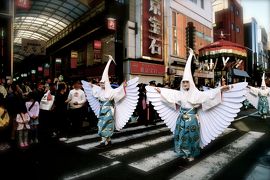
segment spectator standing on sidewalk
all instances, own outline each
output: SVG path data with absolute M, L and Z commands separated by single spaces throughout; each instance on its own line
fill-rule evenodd
M 67 86 L 65 83 L 61 82 L 59 84 L 58 82 L 58 87 L 55 99 L 55 115 L 56 119 L 55 120 L 57 125 L 58 135 L 60 137 L 59 140 L 62 141 L 66 141 L 68 136 L 68 132 L 70 123 L 69 124 L 67 113 L 67 103 L 66 98 L 67 100 L 67 95 L 66 90 L 67 92 Z
M 73 86 L 74 90 L 73 88 L 69 93 L 67 101 L 69 106 L 69 117 L 71 121 L 72 127 L 71 125 L 71 130 L 73 134 L 78 134 L 80 131 L 82 127 L 82 118 L 83 105 L 84 105 L 86 101 L 86 97 L 84 91 L 81 90 L 81 85 L 80 81 L 75 81 Z

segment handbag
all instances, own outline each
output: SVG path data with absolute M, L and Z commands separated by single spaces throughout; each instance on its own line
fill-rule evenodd
M 41 100 L 40 105 L 40 109 L 43 110 L 51 110 L 54 103 L 55 97 L 53 94 L 52 96 L 49 89 L 44 95 Z
M 10 119 L 8 113 L 4 108 L 0 107 L 0 127 L 4 127 L 8 125 Z

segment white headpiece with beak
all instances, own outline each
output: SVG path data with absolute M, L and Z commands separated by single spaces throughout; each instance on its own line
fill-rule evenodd
M 109 72 L 109 68 L 112 60 L 113 61 L 114 61 L 115 65 L 116 64 L 113 58 L 111 55 L 105 55 L 109 57 L 109 59 L 106 65 L 102 75 L 102 79 L 99 81 L 105 83 L 105 88 L 110 88 L 110 87 L 109 74 L 108 76 Z
M 264 71 L 262 78 L 261 88 L 262 87 L 264 87 L 262 86 L 266 87 L 265 80 L 265 73 Z
M 187 60 L 183 74 L 183 77 L 181 83 L 181 88 L 180 88 L 182 91 L 182 82 L 185 81 L 189 81 L 190 86 L 190 90 L 197 89 L 193 80 L 193 78 L 191 70 L 191 65 L 192 59 L 194 55 L 194 53 L 192 49 L 190 47 L 189 52 L 189 56 Z

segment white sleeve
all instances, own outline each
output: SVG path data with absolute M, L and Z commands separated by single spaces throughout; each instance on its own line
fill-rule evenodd
M 183 92 L 169 89 L 160 88 L 161 92 L 161 94 L 160 92 L 162 102 L 166 103 L 168 105 L 172 108 L 176 110 L 176 104 L 180 105 L 181 104 L 181 100 L 183 99 L 182 93 Z

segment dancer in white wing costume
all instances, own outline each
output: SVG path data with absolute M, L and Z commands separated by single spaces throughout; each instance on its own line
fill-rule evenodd
M 263 73 L 262 79 L 261 88 L 257 88 L 250 86 L 248 86 L 249 90 L 246 96 L 247 96 L 247 100 L 257 109 L 259 114 L 260 114 L 262 119 L 266 119 L 267 115 L 269 112 L 269 108 L 270 96 L 269 98 L 270 93 L 270 89 L 266 86 L 265 81 L 265 73 Z
M 220 87 L 203 92 L 199 91 L 195 86 L 191 72 L 191 63 L 193 55 L 193 51 L 190 49 L 190 54 L 186 63 L 183 76 L 181 83 L 180 91 L 163 88 L 156 88 L 149 86 L 146 87 L 147 92 L 147 96 L 152 103 L 162 119 L 174 134 L 174 142 L 175 146 L 174 150 L 179 157 L 186 158 L 190 161 L 194 160 L 194 158 L 200 154 L 199 146 L 203 148 L 205 146 L 217 137 L 227 128 L 237 115 L 244 100 L 245 91 L 247 84 L 246 82 L 234 84 L 229 86 L 225 85 Z
M 103 148 L 107 147 L 111 145 L 111 136 L 113 135 L 114 129 L 121 130 L 126 124 L 133 113 L 135 109 L 138 102 L 139 95 L 139 88 L 137 87 L 139 78 L 137 77 L 128 81 L 123 83 L 122 85 L 115 89 L 112 88 L 109 81 L 108 73 L 110 64 L 113 59 L 109 54 L 109 60 L 104 70 L 102 77 L 100 81 L 100 86 L 94 85 L 95 84 L 90 84 L 86 81 L 82 81 L 83 87 L 87 97 L 87 99 L 92 109 L 99 120 L 98 123 L 98 133 L 101 138 L 101 143 L 95 148 Z

